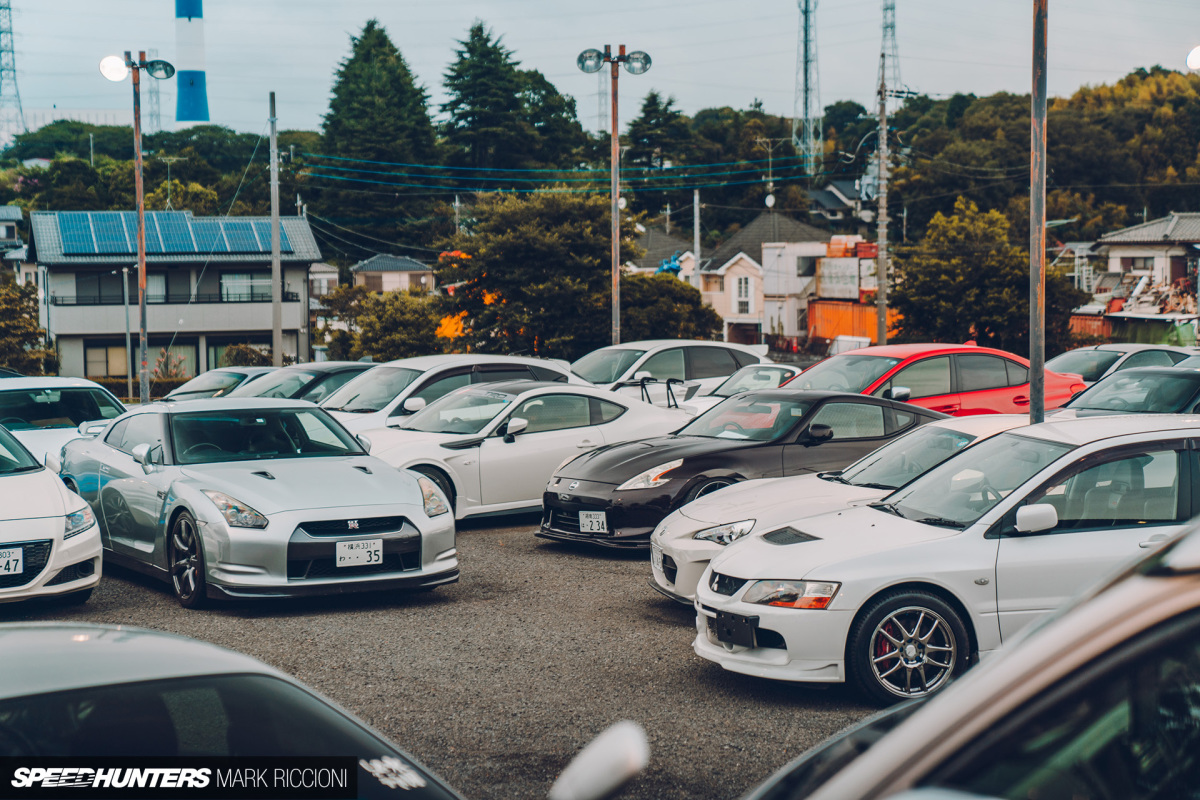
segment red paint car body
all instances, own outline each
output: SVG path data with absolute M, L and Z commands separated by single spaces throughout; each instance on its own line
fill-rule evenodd
M 890 389 L 901 387 L 909 389 L 908 403 L 955 416 L 1000 413 L 1027 413 L 1029 408 L 1028 360 L 1004 351 L 970 345 L 909 344 L 869 347 L 834 355 L 802 372 L 784 384 L 792 388 L 848 391 L 891 398 Z M 1062 406 L 1076 393 L 1086 388 L 1080 376 L 1045 371 L 1045 405 L 1048 410 Z

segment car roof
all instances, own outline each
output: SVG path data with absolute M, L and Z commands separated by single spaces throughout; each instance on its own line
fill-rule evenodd
M 226 367 L 219 367 L 210 369 L 193 377 L 193 378 L 213 372 L 225 372 L 238 373 L 250 375 L 273 371 L 280 368 L 272 366 L 258 367 L 260 366 L 230 366 Z
M 1200 435 L 1200 415 L 1188 414 L 1141 414 L 1102 416 L 1048 421 L 1013 430 L 1013 433 L 1074 445 L 1082 445 L 1122 436 L 1160 432 L 1183 435 L 1183 431 L 1192 430 L 1196 432 L 1189 435 Z
M 202 398 L 197 400 L 177 401 L 166 399 L 148 404 L 135 409 L 163 413 L 189 412 L 211 410 L 243 410 L 285 408 L 314 409 L 315 407 L 311 402 L 295 399 L 244 397 L 220 397 L 218 398 Z
M 465 388 L 498 392 L 515 395 L 544 390 L 555 390 L 607 399 L 630 401 L 631 397 L 618 394 L 604 388 L 581 384 L 573 384 L 561 381 L 507 380 L 508 381 L 471 384 Z
M 1030 418 L 1026 415 L 1012 414 L 982 414 L 937 420 L 928 424 L 929 427 L 941 428 L 975 436 L 987 436 L 1017 427 L 1027 426 Z
M 23 377 L 19 378 L 5 378 L 0 384 L 0 391 L 39 389 L 52 388 L 90 388 L 105 391 L 103 387 L 96 383 L 83 378 L 57 377 Z
M 93 686 L 215 674 L 248 673 L 265 674 L 291 680 L 286 675 L 248 656 L 207 643 L 177 635 L 131 627 L 82 623 L 39 623 L 0 623 L 0 673 L 5 677 L 0 683 L 0 698 L 10 698 Z
M 729 342 L 723 342 L 705 340 L 683 339 L 655 339 L 626 342 L 601 348 L 597 350 L 622 349 L 635 349 L 648 351 L 667 347 L 682 346 L 715 346 L 740 350 L 755 355 L 759 355 L 752 346 Z
M 816 402 L 830 398 L 836 398 L 850 402 L 873 405 L 884 405 L 909 408 L 913 411 L 940 419 L 945 416 L 938 412 L 897 401 L 856 393 L 827 390 L 810 390 L 790 389 L 786 386 L 775 388 L 750 390 L 733 395 L 733 397 L 752 397 L 764 400 L 787 400 Z
M 568 368 L 561 362 L 551 359 L 523 356 L 474 354 L 442 354 L 440 355 L 419 356 L 385 362 L 374 366 L 404 367 L 424 371 L 447 365 L 470 365 L 484 363 L 506 363 L 547 366 L 566 373 Z
M 1074 348 L 1078 350 L 1088 349 L 1123 352 L 1133 352 L 1145 350 L 1165 350 L 1196 355 L 1200 354 L 1200 350 L 1195 347 L 1154 344 L 1125 343 L 1105 343 L 1088 347 Z
M 379 365 L 376 364 L 354 361 L 323 361 L 321 362 L 310 362 L 293 364 L 280 368 L 282 371 L 293 370 L 297 370 L 321 372 L 331 372 L 354 367 L 359 367 L 365 370 Z
M 981 353 L 993 355 L 1008 356 L 1015 355 L 1004 351 L 991 348 L 972 345 L 928 343 L 906 344 L 873 346 L 846 351 L 837 355 L 869 355 L 904 359 L 919 355 L 923 355 L 935 353 Z

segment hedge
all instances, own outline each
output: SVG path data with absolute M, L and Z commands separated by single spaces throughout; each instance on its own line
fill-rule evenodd
M 156 379 L 152 378 L 150 384 L 150 396 L 154 399 L 158 399 L 187 382 L 191 378 L 178 378 Z M 132 400 L 125 396 L 127 391 L 127 378 L 99 377 L 89 377 L 88 379 L 104 387 L 123 400 Z M 138 397 L 139 389 L 138 378 L 135 376 L 133 381 L 134 397 Z

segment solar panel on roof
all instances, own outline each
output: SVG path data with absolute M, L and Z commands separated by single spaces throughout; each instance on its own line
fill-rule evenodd
M 162 253 L 163 249 L 159 234 L 154 222 L 154 212 L 145 212 L 145 240 L 147 253 Z M 130 239 L 136 250 L 137 218 L 136 212 L 122 212 L 125 218 L 126 228 Z
M 132 253 L 135 249 L 133 244 L 127 236 L 122 220 L 121 212 L 95 212 L 91 215 L 96 241 L 96 252 L 101 254 Z
M 252 223 L 262 245 L 262 252 L 270 253 L 271 229 L 271 225 L 269 221 L 257 220 Z M 281 224 L 280 229 L 280 236 L 281 252 L 292 252 L 293 249 L 289 241 L 285 230 Z
M 94 253 L 96 249 L 92 236 L 90 219 L 86 212 L 60 212 L 57 216 L 64 254 L 81 254 Z
M 191 219 L 191 225 L 192 231 L 195 238 L 196 246 L 195 252 L 204 255 L 211 253 L 227 253 L 229 250 L 222 233 L 219 219 Z
M 196 253 L 197 249 L 192 237 L 186 214 L 179 212 L 155 212 L 154 216 L 163 242 L 163 252 L 171 254 Z
M 226 239 L 229 246 L 229 252 L 240 253 L 255 253 L 264 252 L 255 236 L 250 221 L 242 220 L 227 220 L 222 223 Z

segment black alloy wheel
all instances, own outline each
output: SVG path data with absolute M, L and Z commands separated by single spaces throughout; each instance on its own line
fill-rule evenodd
M 207 599 L 207 591 L 202 543 L 194 517 L 189 512 L 185 511 L 179 514 L 172 527 L 168 539 L 168 555 L 171 579 L 175 595 L 180 605 L 185 608 L 194 609 L 202 607 Z

